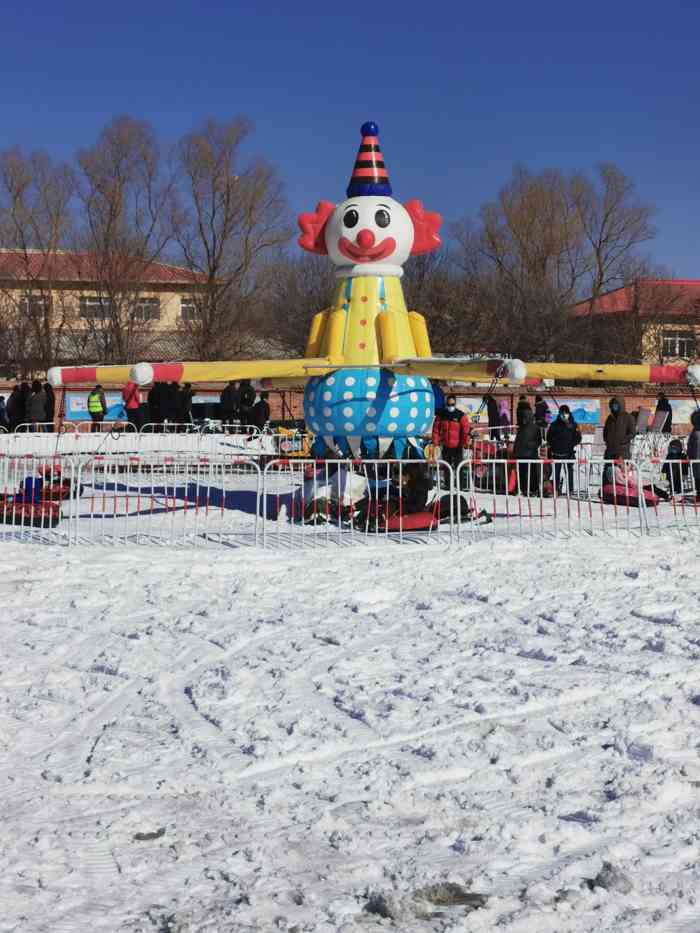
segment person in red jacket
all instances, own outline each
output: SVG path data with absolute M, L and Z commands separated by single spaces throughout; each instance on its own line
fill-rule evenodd
M 433 446 L 441 446 L 441 458 L 456 470 L 463 457 L 463 451 L 468 446 L 470 434 L 470 422 L 468 416 L 456 407 L 456 399 L 454 395 L 446 396 L 446 407 L 438 411 L 433 424 L 432 437 Z
M 134 426 L 137 431 L 142 427 L 141 416 L 141 403 L 139 387 L 133 381 L 129 381 L 122 391 L 122 397 L 128 420 Z

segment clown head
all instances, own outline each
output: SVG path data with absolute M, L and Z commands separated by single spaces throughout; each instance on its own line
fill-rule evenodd
M 339 277 L 366 275 L 401 276 L 403 265 L 409 256 L 434 250 L 441 242 L 437 232 L 441 223 L 440 215 L 424 211 L 421 202 L 414 200 L 403 205 L 391 197 L 392 191 L 378 141 L 378 129 L 375 123 L 365 123 L 361 129 L 362 141 L 345 201 L 338 205 L 323 201 L 318 204 L 315 213 L 300 214 L 299 223 L 302 233 L 298 243 L 308 251 L 328 255 L 336 267 Z

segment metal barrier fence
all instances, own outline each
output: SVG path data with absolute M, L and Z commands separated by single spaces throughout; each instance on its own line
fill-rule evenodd
M 98 455 L 79 465 L 76 472 L 76 489 L 79 496 L 73 514 L 72 542 L 110 544 L 127 543 L 154 543 L 167 546 L 211 544 L 241 546 L 257 544 L 261 509 L 261 473 L 259 465 L 250 458 L 209 459 L 204 457 L 171 456 Z
M 296 451 L 301 452 L 304 446 L 304 436 L 284 434 L 235 434 L 190 432 L 186 433 L 150 433 L 140 434 L 132 430 L 103 430 L 99 432 L 70 431 L 50 433 L 44 432 L 28 432 L 14 433 L 0 436 L 0 453 L 11 455 L 87 455 L 91 453 L 137 454 L 180 454 L 216 456 L 256 456 L 265 460 L 272 457 L 287 456 Z
M 11 540 L 30 540 L 56 544 L 69 545 L 74 512 L 78 498 L 78 492 L 75 481 L 75 462 L 59 458 L 30 455 L 11 457 L 0 455 L 0 541 Z
M 91 433 L 95 431 L 99 433 L 116 432 L 126 432 L 137 433 L 134 425 L 127 421 L 110 421 L 94 422 L 90 420 L 81 420 L 79 421 L 62 421 L 57 428 L 54 422 L 21 422 L 12 433 L 16 434 L 39 433 L 61 434 L 68 433 Z
M 470 510 L 485 510 L 492 522 L 465 524 L 458 519 L 457 536 L 460 541 L 486 535 L 497 537 L 569 537 L 579 534 L 618 534 L 622 532 L 640 534 L 645 531 L 643 480 L 638 464 L 632 462 L 569 460 L 540 460 L 477 459 L 463 461 L 456 470 L 457 503 L 460 507 L 466 497 Z
M 411 461 L 281 459 L 271 461 L 265 466 L 263 484 L 266 520 L 263 526 L 263 545 L 290 547 L 397 542 L 447 543 L 452 541 L 455 521 L 454 480 L 452 468 L 442 460 L 426 465 Z M 434 473 L 429 479 L 431 489 L 418 470 Z
M 202 425 L 191 422 L 174 422 L 164 421 L 162 422 L 147 422 L 140 429 L 141 434 L 195 433 L 200 434 L 249 434 L 259 435 L 261 432 L 259 427 L 255 425 L 243 424 L 239 422 L 208 422 Z
M 264 467 L 257 457 L 226 453 L 101 452 L 0 454 L 0 540 L 31 540 L 59 544 L 100 544 L 153 543 L 168 546 L 259 546 L 288 548 L 400 543 L 466 544 L 491 538 L 565 539 L 577 536 L 630 535 L 700 531 L 700 461 L 635 462 L 542 460 L 470 459 L 453 468 L 443 461 L 319 460 L 269 457 Z

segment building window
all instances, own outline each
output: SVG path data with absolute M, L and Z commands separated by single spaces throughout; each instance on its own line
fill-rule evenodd
M 133 303 L 132 308 L 132 320 L 140 322 L 146 322 L 160 319 L 160 298 L 140 298 Z
M 91 296 L 81 296 L 79 300 L 79 313 L 80 317 L 87 320 L 100 321 L 108 320 L 113 316 L 114 310 L 114 304 L 109 299 Z
M 28 295 L 20 299 L 19 304 L 19 309 L 22 314 L 41 315 L 50 309 L 50 301 L 48 297 L 37 295 Z
M 192 322 L 198 318 L 198 309 L 195 300 L 191 298 L 181 298 L 181 320 L 187 322 Z
M 667 357 L 685 359 L 694 359 L 696 352 L 696 341 L 694 332 L 690 330 L 664 330 L 662 336 L 663 341 L 662 350 L 663 356 Z

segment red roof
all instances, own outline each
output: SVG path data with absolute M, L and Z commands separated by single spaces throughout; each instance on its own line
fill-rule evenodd
M 611 291 L 601 295 L 595 300 L 587 299 L 573 306 L 573 312 L 576 316 L 595 315 L 613 315 L 638 311 L 641 316 L 663 315 L 675 316 L 693 316 L 700 317 L 700 280 L 666 279 L 642 279 L 637 282 Z
M 192 272 L 184 267 L 158 262 L 148 262 L 127 257 L 110 257 L 104 260 L 96 254 L 64 251 L 47 253 L 37 250 L 28 251 L 0 249 L 0 281 L 26 281 L 50 283 L 78 282 L 87 284 L 103 281 L 110 276 L 107 270 L 111 261 L 116 268 L 115 274 L 142 285 L 191 285 L 206 282 L 206 276 Z

